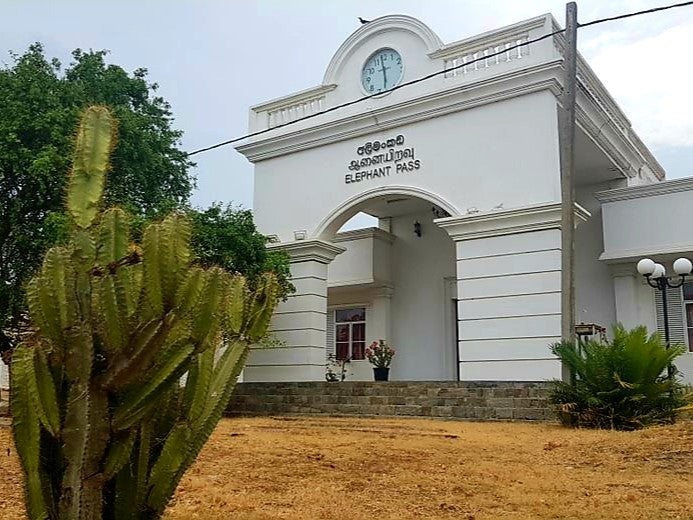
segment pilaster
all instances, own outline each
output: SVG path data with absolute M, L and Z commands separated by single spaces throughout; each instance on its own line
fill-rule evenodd
M 323 381 L 325 373 L 326 345 L 327 287 L 327 266 L 338 254 L 342 253 L 345 249 L 323 240 L 303 240 L 286 243 L 269 244 L 268 249 L 285 251 L 291 258 L 291 273 L 296 292 L 288 297 L 285 302 L 280 302 L 271 322 L 270 331 L 283 345 L 275 348 L 259 347 L 251 349 L 244 373 L 244 381 Z
M 616 321 L 629 329 L 639 325 L 639 319 L 638 296 L 640 280 L 633 263 L 613 264 L 609 266 L 613 282 L 616 311 Z
M 456 244 L 458 307 L 458 342 L 461 380 L 497 380 L 534 381 L 561 377 L 561 364 L 550 352 L 549 345 L 561 339 L 561 206 L 559 202 L 438 219 L 434 222 L 449 233 Z M 575 204 L 576 222 L 586 221 L 590 213 Z

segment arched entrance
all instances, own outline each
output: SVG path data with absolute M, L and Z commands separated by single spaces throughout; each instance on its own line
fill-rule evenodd
M 348 200 L 328 214 L 315 230 L 314 236 L 345 249 L 327 267 L 327 303 L 326 342 L 327 352 L 338 359 L 351 358 L 348 368 L 348 380 L 369 380 L 373 377 L 371 367 L 364 358 L 363 348 L 373 341 L 385 338 L 398 352 L 391 368 L 391 378 L 399 380 L 457 380 L 456 297 L 455 246 L 448 233 L 434 223 L 434 219 L 450 216 L 456 209 L 439 197 L 414 187 L 390 186 L 370 190 Z M 377 218 L 377 226 L 363 229 L 341 230 L 343 224 L 360 211 Z
M 325 216 L 312 234 L 314 237 L 325 240 L 330 240 L 346 222 L 359 212 L 378 215 L 387 213 L 387 204 L 393 204 L 402 200 L 418 200 L 429 203 L 433 207 L 437 208 L 438 217 L 445 216 L 458 215 L 459 211 L 447 200 L 426 190 L 411 186 L 390 185 L 378 187 L 364 191 L 345 201 Z M 391 207 L 396 210 L 395 206 Z

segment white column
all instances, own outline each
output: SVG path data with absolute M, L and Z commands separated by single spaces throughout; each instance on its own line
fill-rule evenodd
M 296 288 L 296 292 L 288 297 L 287 301 L 280 303 L 270 325 L 270 332 L 284 345 L 270 348 L 266 347 L 252 348 L 244 372 L 244 381 L 324 381 L 326 357 L 327 274 L 327 265 L 339 254 L 346 249 L 322 240 L 304 240 L 281 244 L 271 244 L 268 248 L 286 251 L 291 257 L 292 282 Z
M 461 380 L 498 380 L 535 381 L 561 377 L 561 364 L 550 352 L 549 345 L 561 339 L 561 257 L 560 202 L 438 219 L 435 223 L 446 229 L 456 243 L 458 304 L 458 340 Z M 576 204 L 576 221 L 585 220 L 590 214 Z
M 372 322 L 367 324 L 367 331 L 368 337 L 374 340 L 381 339 L 390 342 L 392 337 L 391 320 L 391 301 L 393 290 L 389 287 L 383 287 L 375 290 L 372 294 L 371 306 L 374 319 Z

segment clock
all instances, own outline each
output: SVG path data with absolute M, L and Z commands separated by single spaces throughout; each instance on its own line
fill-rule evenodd
M 361 74 L 361 81 L 364 91 L 368 94 L 376 94 L 384 92 L 394 87 L 401 81 L 403 74 L 403 64 L 401 56 L 397 51 L 391 48 L 382 48 L 373 53 L 364 64 Z

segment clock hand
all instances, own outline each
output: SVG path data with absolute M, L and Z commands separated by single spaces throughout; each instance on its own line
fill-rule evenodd
M 384 63 L 383 62 L 381 71 L 383 72 L 383 89 L 385 89 L 387 85 L 387 82 L 386 69 L 390 68 L 389 67 L 385 67 Z

